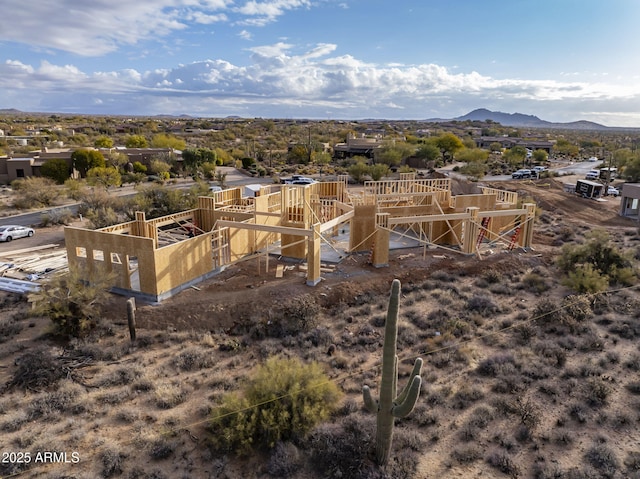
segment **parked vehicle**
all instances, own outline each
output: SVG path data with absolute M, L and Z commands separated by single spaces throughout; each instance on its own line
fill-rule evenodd
M 223 189 L 219 186 L 215 185 L 211 185 L 210 187 L 209 185 L 209 191 L 212 192 L 216 192 L 223 191 Z
M 283 183 L 287 184 L 302 185 L 306 185 L 316 183 L 316 180 L 306 177 L 299 175 L 293 175 L 291 178 L 283 180 Z
M 590 170 L 589 170 L 585 176 L 585 179 L 588 180 L 595 180 L 599 178 L 600 176 L 600 170 L 594 169 Z
M 593 198 L 591 199 L 599 198 L 602 194 L 604 187 L 601 183 L 587 180 L 577 180 L 575 191 L 576 193 L 584 198 Z
M 547 170 L 548 169 L 544 166 L 534 166 L 532 169 L 534 173 L 540 174 L 542 172 Z
M 515 179 L 520 179 L 531 178 L 533 175 L 532 171 L 528 169 L 520 169 L 513 173 L 512 174 L 512 178 Z
M 0 241 L 5 242 L 9 242 L 15 239 L 26 237 L 31 237 L 35 234 L 35 230 L 31 228 L 25 226 L 15 225 L 4 225 L 0 227 Z
M 620 193 L 618 189 L 612 186 L 609 186 L 607 190 L 607 195 L 613 196 L 615 197 L 619 196 Z
M 597 157 L 593 156 L 591 157 L 586 161 L 592 162 L 596 162 L 599 161 Z

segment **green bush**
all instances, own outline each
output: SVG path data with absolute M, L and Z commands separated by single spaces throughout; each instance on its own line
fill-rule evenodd
M 304 364 L 295 359 L 284 359 L 273 357 L 256 370 L 255 374 L 248 382 L 242 395 L 232 393 L 224 397 L 222 405 L 213 413 L 210 425 L 213 445 L 220 450 L 246 454 L 254 448 L 273 448 L 278 442 L 304 435 L 326 418 L 336 409 L 340 394 L 337 386 L 329 380 L 317 363 Z
M 557 262 L 561 270 L 567 275 L 564 282 L 568 286 L 581 293 L 591 293 L 605 290 L 609 286 L 613 284 L 629 285 L 635 282 L 636 274 L 629 257 L 621 252 L 612 242 L 608 234 L 603 231 L 594 231 L 588 235 L 586 243 L 579 245 L 565 245 Z

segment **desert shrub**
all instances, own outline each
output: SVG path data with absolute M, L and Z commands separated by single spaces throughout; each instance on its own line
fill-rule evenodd
M 84 280 L 79 271 L 73 271 L 58 275 L 41 285 L 40 289 L 29 294 L 29 300 L 33 305 L 33 314 L 40 314 L 49 317 L 53 323 L 56 333 L 66 336 L 78 337 L 83 335 L 96 325 L 99 318 L 100 307 L 108 297 L 112 276 L 103 271 L 95 270 Z
M 17 209 L 44 208 L 53 206 L 60 195 L 60 191 L 55 187 L 55 183 L 51 179 L 40 177 L 29 177 L 15 180 L 10 184 L 15 194 L 13 204 Z
M 585 457 L 589 464 L 599 471 L 603 476 L 605 478 L 610 478 L 614 477 L 616 472 L 619 467 L 619 462 L 614 452 L 604 444 L 600 443 L 594 445 L 586 452 Z
M 286 478 L 290 477 L 300 469 L 302 465 L 300 452 L 296 446 L 290 442 L 278 442 L 273 449 L 267 465 L 267 471 L 269 475 L 279 478 Z
M 339 424 L 334 423 L 324 424 L 315 429 L 310 435 L 307 441 L 308 447 L 312 454 L 311 458 L 314 466 L 323 476 L 334 477 L 367 478 L 369 473 L 374 474 L 377 468 L 368 458 L 373 440 L 373 433 L 375 429 L 373 417 L 352 416 L 346 418 Z
M 516 373 L 519 367 L 513 355 L 508 353 L 504 354 L 497 354 L 480 361 L 475 371 L 482 376 L 495 377 Z
M 13 319 L 5 318 L 0 320 L 0 343 L 7 341 L 13 336 L 18 335 L 23 329 L 23 325 Z
M 545 277 L 539 274 L 534 272 L 530 272 L 522 277 L 521 281 L 522 285 L 526 290 L 536 294 L 540 294 L 550 289 L 550 285 Z
M 594 407 L 598 407 L 603 406 L 607 403 L 608 396 L 610 395 L 611 391 L 610 387 L 601 380 L 599 379 L 592 379 L 586 383 L 585 390 L 585 398 L 588 404 Z
M 40 218 L 40 222 L 42 226 L 66 225 L 70 225 L 74 218 L 73 213 L 67 208 L 57 208 L 45 212 L 41 214 Z
M 450 406 L 454 409 L 465 409 L 473 403 L 483 398 L 484 394 L 480 388 L 470 387 L 465 385 L 453 395 L 450 402 Z
M 182 352 L 175 357 L 172 362 L 177 369 L 185 371 L 191 371 L 211 367 L 214 362 L 213 356 L 208 351 L 199 349 L 190 348 L 187 350 Z
M 270 320 L 266 327 L 266 335 L 272 337 L 278 338 L 297 334 L 303 332 L 307 332 L 316 326 L 316 321 L 320 311 L 320 306 L 311 295 L 304 295 L 293 298 L 284 304 L 280 315 Z
M 640 381 L 633 381 L 626 384 L 626 389 L 633 394 L 640 395 Z
M 221 450 L 247 453 L 254 447 L 262 447 L 273 448 L 278 441 L 284 441 L 305 434 L 336 410 L 340 394 L 336 385 L 328 380 L 318 363 L 304 364 L 295 359 L 281 359 L 273 356 L 267 360 L 265 364 L 258 368 L 245 387 L 242 396 L 232 393 L 224 397 L 222 405 L 213 413 L 210 425 L 214 433 L 212 440 L 214 446 Z
M 467 302 L 466 308 L 468 311 L 480 313 L 479 314 L 484 317 L 487 317 L 494 314 L 500 310 L 499 306 L 486 296 L 478 295 L 473 295 Z
M 509 455 L 504 452 L 500 451 L 496 451 L 491 453 L 486 457 L 486 461 L 490 466 L 495 468 L 504 473 L 512 477 L 518 477 L 520 474 L 520 469 L 509 456 Z
M 576 291 L 583 293 L 591 293 L 605 290 L 611 284 L 631 285 L 635 280 L 635 272 L 632 266 L 630 259 L 615 247 L 607 233 L 603 231 L 594 231 L 589 234 L 585 243 L 580 245 L 564 245 L 560 256 L 557 261 L 558 266 L 566 275 L 565 284 Z
M 476 461 L 480 459 L 482 455 L 480 448 L 474 445 L 466 445 L 464 446 L 458 446 L 452 451 L 450 456 L 452 460 L 459 464 L 463 465 L 467 465 Z
M 156 406 L 161 409 L 170 409 L 184 402 L 187 396 L 185 391 L 178 385 L 167 382 L 163 382 L 154 387 L 154 393 Z M 134 385 L 134 391 L 136 388 Z
M 640 451 L 630 451 L 625 458 L 624 464 L 628 469 L 628 471 L 640 471 Z
M 123 471 L 123 463 L 126 458 L 125 454 L 115 447 L 107 447 L 100 455 L 100 459 L 102 466 L 102 473 L 103 477 L 108 478 L 113 476 L 120 475 Z
M 176 448 L 176 444 L 163 438 L 162 439 L 158 439 L 152 442 L 149 449 L 149 454 L 152 459 L 159 460 L 165 459 L 171 456 L 174 452 Z
M 32 350 L 17 358 L 15 362 L 17 366 L 11 379 L 7 384 L 8 389 L 16 387 L 26 390 L 37 391 L 42 390 L 54 385 L 66 375 L 57 357 L 52 354 L 48 349 L 41 347 Z
M 31 421 L 43 417 L 48 418 L 53 417 L 57 414 L 75 411 L 76 400 L 80 394 L 79 386 L 75 386 L 72 382 L 64 385 L 54 392 L 46 393 L 41 394 L 35 398 L 27 406 L 26 411 Z
M 570 295 L 562 299 L 563 313 L 568 316 L 571 320 L 575 320 L 577 322 L 581 322 L 585 321 L 593 316 L 593 312 L 590 299 L 588 295 Z

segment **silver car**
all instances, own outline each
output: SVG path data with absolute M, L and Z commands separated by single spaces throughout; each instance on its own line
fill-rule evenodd
M 15 225 L 2 225 L 0 228 L 0 241 L 5 242 L 9 242 L 15 239 L 26 237 L 32 237 L 35 233 L 34 229 L 25 226 Z

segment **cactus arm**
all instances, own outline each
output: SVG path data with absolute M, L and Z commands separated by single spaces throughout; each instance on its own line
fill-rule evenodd
M 407 395 L 402 402 L 397 402 L 392 410 L 392 415 L 397 418 L 401 418 L 405 417 L 413 411 L 420 393 L 421 384 L 422 380 L 420 376 L 414 376 L 410 384 Z
M 403 402 L 407 396 L 409 392 L 414 377 L 420 376 L 421 371 L 423 363 L 422 358 L 417 358 L 414 363 L 414 365 L 408 381 L 405 387 L 401 393 L 394 402 L 397 404 Z
M 375 414 L 378 410 L 378 402 L 372 398 L 371 392 L 369 387 L 365 385 L 363 388 L 363 397 L 365 406 L 368 411 Z

